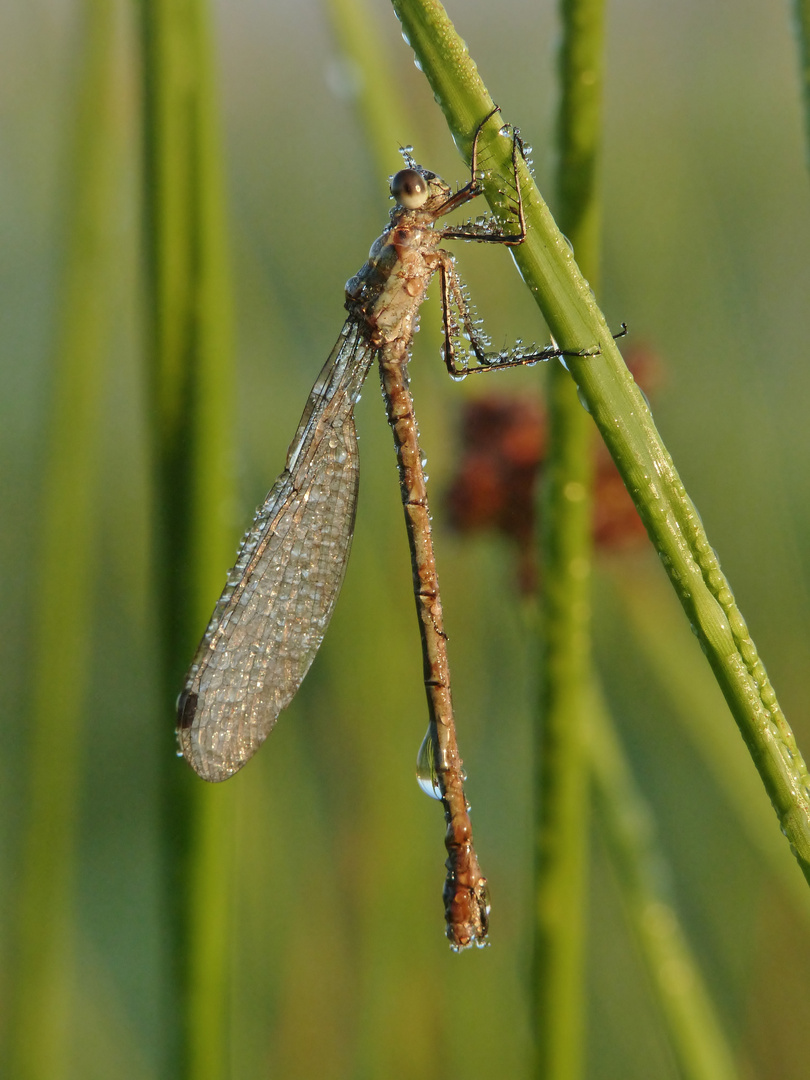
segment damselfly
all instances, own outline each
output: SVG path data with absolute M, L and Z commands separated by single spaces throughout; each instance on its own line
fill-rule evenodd
M 518 232 L 506 233 L 490 218 L 454 227 L 437 227 L 438 220 L 482 193 L 477 163 L 480 133 L 496 109 L 477 128 L 472 149 L 471 180 L 454 193 L 437 175 L 420 167 L 404 149 L 405 167 L 392 178 L 391 193 L 395 201 L 388 227 L 372 246 L 367 263 L 346 285 L 347 321 L 312 390 L 282 471 L 247 533 L 191 667 L 178 704 L 178 738 L 183 754 L 202 778 L 219 782 L 239 770 L 261 745 L 300 686 L 323 639 L 346 569 L 354 524 L 358 482 L 358 449 L 353 410 L 374 359 L 378 359 L 388 418 L 394 433 L 422 643 L 430 726 L 419 759 L 432 770 L 426 784 L 445 805 L 448 874 L 444 894 L 448 938 L 456 950 L 486 941 L 489 907 L 487 886 L 474 847 L 453 716 L 445 635 L 432 540 L 425 479 L 406 367 L 418 312 L 432 276 L 439 272 L 444 313 L 444 360 L 452 376 L 540 362 L 562 354 L 556 346 L 491 356 L 473 322 L 451 255 L 439 246 L 443 240 L 459 239 L 517 245 L 527 236 L 517 174 L 522 145 L 514 129 L 500 129 L 511 137 Z M 458 343 L 462 335 L 471 343 L 462 350 Z

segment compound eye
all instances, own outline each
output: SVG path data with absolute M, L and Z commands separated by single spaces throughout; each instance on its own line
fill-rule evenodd
M 428 198 L 429 192 L 428 184 L 422 174 L 413 169 L 403 169 L 394 176 L 391 183 L 391 193 L 399 205 L 406 209 L 417 209 L 424 205 Z

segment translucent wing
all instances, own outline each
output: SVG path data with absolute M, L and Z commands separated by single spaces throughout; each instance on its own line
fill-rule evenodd
M 185 757 L 200 776 L 209 781 L 222 781 L 238 770 L 259 748 L 302 682 L 323 639 L 344 576 L 353 532 L 358 484 L 358 449 L 352 410 L 375 354 L 357 322 L 349 320 L 312 390 L 282 472 L 244 538 L 235 564 L 192 664 L 178 704 L 178 741 Z

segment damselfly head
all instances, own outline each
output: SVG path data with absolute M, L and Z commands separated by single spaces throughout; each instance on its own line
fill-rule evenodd
M 422 171 L 414 168 L 407 168 L 399 171 L 391 180 L 391 194 L 399 205 L 406 209 L 417 209 L 423 206 L 429 197 L 429 186 L 426 178 Z
M 399 171 L 391 180 L 391 194 L 399 206 L 407 210 L 427 209 L 431 211 L 446 200 L 450 193 L 450 188 L 436 174 L 425 169 L 412 162 L 412 166 Z M 429 206 L 430 200 L 434 200 L 433 204 Z

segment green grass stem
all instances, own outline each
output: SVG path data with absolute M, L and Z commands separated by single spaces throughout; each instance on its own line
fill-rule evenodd
M 738 827 L 791 901 L 797 914 L 805 920 L 810 920 L 810 894 L 794 862 L 788 855 L 773 822 L 766 798 L 743 747 L 724 720 L 710 672 L 702 663 L 690 637 L 679 632 L 675 624 L 678 614 L 669 601 L 660 575 L 647 573 L 640 588 L 636 569 L 631 580 L 629 571 L 615 572 L 612 578 L 631 632 L 633 651 L 659 682 L 662 692 L 668 696 L 684 732 L 723 795 Z
M 566 350 L 599 349 L 598 355 L 568 361 L 572 376 L 622 476 L 737 723 L 805 877 L 810 881 L 810 790 L 806 766 L 704 528 L 656 428 L 648 406 L 623 361 L 607 323 L 526 168 L 520 168 L 520 180 L 529 232 L 526 242 L 515 250 L 515 259 L 557 342 Z M 468 156 L 476 126 L 493 105 L 467 50 L 437 0 L 394 0 L 394 7 L 459 147 Z M 485 190 L 495 212 L 503 209 L 510 171 L 510 139 L 500 136 L 497 122 L 491 123 L 481 141 L 482 161 L 490 172 Z
M 82 790 L 82 746 L 93 641 L 98 525 L 96 521 L 107 358 L 118 289 L 116 223 L 125 149 L 122 135 L 116 5 L 108 0 L 85 0 L 82 11 L 84 52 L 79 65 L 75 126 L 71 136 L 65 257 L 57 344 L 53 369 L 50 438 L 44 457 L 35 594 L 33 598 L 33 654 L 30 674 L 31 702 L 27 725 L 30 732 L 28 793 L 17 918 L 8 1075 L 20 1080 L 55 1080 L 67 1074 L 71 993 L 73 989 L 76 843 Z
M 541 674 L 541 706 L 536 753 L 536 919 L 534 1005 L 536 1032 L 535 1075 L 546 1080 L 575 1080 L 583 1074 L 586 1039 L 585 993 L 586 903 L 590 813 L 589 776 L 584 734 L 591 670 L 592 489 L 593 485 L 592 423 L 577 399 L 576 388 L 563 365 L 553 364 L 548 374 L 547 393 L 549 432 L 543 503 L 543 579 L 541 640 L 544 662 Z M 600 241 L 598 223 L 597 161 L 601 126 L 603 26 L 603 0 L 565 0 L 561 7 L 563 29 L 559 60 L 561 94 L 557 132 L 557 183 L 561 227 L 574 246 L 583 270 L 594 283 L 598 274 Z
M 157 542 L 158 600 L 164 633 L 165 737 L 164 857 L 167 928 L 172 954 L 169 996 L 179 1013 L 168 1018 L 167 1076 L 211 1080 L 226 1074 L 229 894 L 223 883 L 222 867 L 228 847 L 229 800 L 203 787 L 175 757 L 171 706 L 234 555 L 236 538 L 232 526 L 232 425 L 234 388 L 231 294 L 217 100 L 208 6 L 203 0 L 143 0 L 142 11 L 144 71 L 147 251 L 152 340 L 152 407 L 158 526 Z
M 392 165 L 392 150 L 396 150 L 396 138 L 407 129 L 405 113 L 395 80 L 391 79 L 387 62 L 390 58 L 376 26 L 374 13 L 363 0 L 328 0 L 327 9 L 332 27 L 347 70 L 347 77 L 357 83 L 353 100 L 360 115 L 367 143 L 372 151 L 376 174 L 383 180 L 390 174 Z
M 669 876 L 657 843 L 654 822 L 634 780 L 603 702 L 594 700 L 588 715 L 588 754 L 594 780 L 594 797 L 598 820 L 613 863 L 630 925 L 638 942 L 667 1028 L 670 1042 L 683 1080 L 736 1080 L 738 1071 L 709 993 L 675 911 L 662 884 Z
M 798 43 L 801 86 L 801 95 L 804 112 L 805 128 L 805 158 L 810 166 L 810 0 L 794 0 L 793 5 L 795 31 Z

